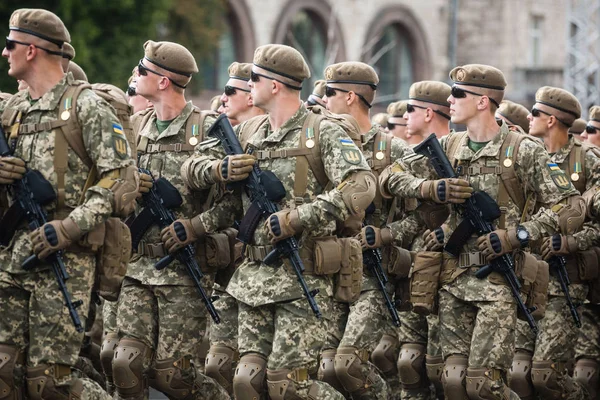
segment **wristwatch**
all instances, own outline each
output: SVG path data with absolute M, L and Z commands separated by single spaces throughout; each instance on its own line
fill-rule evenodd
M 521 248 L 524 248 L 528 246 L 530 237 L 529 233 L 526 229 L 526 228 L 520 225 L 517 227 L 516 234 L 517 238 L 520 244 Z

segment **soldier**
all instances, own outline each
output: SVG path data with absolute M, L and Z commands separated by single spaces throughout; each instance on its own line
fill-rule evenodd
M 288 46 L 271 44 L 257 48 L 254 57 L 250 85 L 254 104 L 268 112 L 269 118 L 256 128 L 252 119 L 236 127 L 239 136 L 247 139 L 248 147 L 258 156 L 260 168 L 269 169 L 281 180 L 287 195 L 278 203 L 282 210 L 268 217 L 265 225 L 259 225 L 246 248 L 246 258 L 234 274 L 226 290 L 239 301 L 239 345 L 241 357 L 234 378 L 234 395 L 239 400 L 263 398 L 267 396 L 264 379 L 266 369 L 269 396 L 273 399 L 296 398 L 317 398 L 340 399 L 341 395 L 330 386 L 315 380 L 318 352 L 326 338 L 328 327 L 324 319 L 317 319 L 303 296 L 294 274 L 283 264 L 274 267 L 265 265 L 262 260 L 278 241 L 294 236 L 301 240 L 301 255 L 305 268 L 304 277 L 310 290 L 320 290 L 316 301 L 325 318 L 331 311 L 332 283 L 330 275 L 319 271 L 312 261 L 312 254 L 325 242 L 336 247 L 331 241 L 336 221 L 344 221 L 351 215 L 363 213 L 375 194 L 370 182 L 374 179 L 360 152 L 342 128 L 330 120 L 308 111 L 300 100 L 301 83 L 310 76 L 308 66 L 298 51 Z M 182 168 L 187 181 L 198 187 L 226 181 L 243 179 L 254 159 L 244 154 L 210 162 L 200 157 Z M 328 251 L 323 264 L 335 268 L 335 251 Z M 301 154 L 294 156 L 299 146 L 304 154 L 317 154 L 320 162 L 314 163 Z M 249 199 L 244 195 L 244 211 L 248 211 Z M 335 189 L 326 192 L 329 181 Z M 253 132 L 246 132 L 245 127 L 251 127 Z M 354 239 L 355 248 L 361 248 Z
M 579 118 L 573 122 L 573 124 L 569 129 L 568 133 L 574 137 L 576 139 L 583 142 L 585 140 L 582 136 L 584 133 L 586 129 L 587 123 L 583 118 Z
M 404 115 L 406 112 L 407 101 L 400 101 L 389 104 L 387 108 L 388 120 L 387 125 L 388 131 L 396 137 L 406 141 L 407 139 L 406 126 L 407 128 L 406 120 L 404 119 Z
M 68 65 L 68 67 L 67 72 L 71 72 L 75 80 L 80 80 L 88 83 L 88 79 L 86 74 L 82 68 L 79 65 L 72 61 L 70 61 Z
M 228 70 L 229 74 L 229 79 L 225 85 L 224 92 L 219 99 L 225 107 L 225 112 L 230 121 L 233 126 L 259 115 L 263 115 L 264 111 L 259 108 L 254 106 L 250 91 L 248 84 L 252 64 L 248 63 L 239 63 L 235 62 L 230 65 Z
M 64 299 L 55 276 L 45 261 L 61 258 L 69 275 L 65 286 L 73 301 L 81 301 L 81 306 L 75 309 L 81 321 L 85 320 L 96 273 L 96 255 L 91 243 L 102 243 L 102 238 L 94 235 L 103 232 L 103 224 L 111 215 L 124 216 L 130 212 L 137 192 L 138 175 L 119 121 L 109 105 L 90 90 L 63 72 L 61 47 L 71 39 L 63 23 L 55 14 L 43 9 L 18 9 L 11 15 L 9 26 L 10 31 L 2 55 L 9 59 L 9 76 L 28 82 L 28 88 L 0 105 L 3 129 L 11 134 L 12 156 L 0 157 L 1 190 L 21 179 L 26 170 L 37 171 L 47 180 L 57 195 L 55 200 L 43 206 L 50 221 L 30 233 L 25 223 L 20 223 L 9 244 L 0 251 L 0 298 L 4 299 L 3 313 L 0 319 L 0 352 L 4 361 L 0 368 L 0 384 L 5 399 L 20 399 L 26 382 L 29 399 L 82 398 L 110 398 L 99 385 L 82 376 L 75 368 L 84 333 L 75 326 L 76 320 L 64 311 Z M 21 265 L 33 252 L 41 262 L 35 268 L 25 271 Z M 97 174 L 99 181 L 86 182 L 93 169 Z M 9 190 L 9 197 L 16 193 Z
M 224 111 L 222 109 L 223 105 L 223 104 L 221 100 L 222 95 L 217 95 L 210 99 L 210 110 L 220 113 Z
M 388 178 L 379 182 L 392 194 L 426 199 L 441 203 L 447 202 L 460 203 L 470 196 L 472 188 L 484 191 L 500 204 L 503 215 L 492 224 L 498 229 L 479 238 L 473 235 L 463 244 L 459 259 L 443 252 L 439 295 L 440 341 L 445 362 L 442 378 L 445 396 L 452 399 L 495 399 L 518 398 L 506 385 L 506 373 L 512 360 L 517 312 L 510 289 L 499 275 L 492 274 L 481 280 L 474 275 L 481 267 L 496 258 L 527 246 L 529 240 L 537 240 L 553 234 L 569 221 L 577 225 L 585 211 L 575 190 L 563 173 L 554 169 L 544 148 L 526 137 L 510 131 L 504 122 L 497 123 L 494 114 L 503 98 L 506 82 L 503 73 L 492 66 L 473 64 L 454 68 L 449 74 L 454 83 L 449 99 L 452 122 L 467 125 L 467 132 L 452 133 L 439 141 L 456 169 L 460 179 L 425 180 L 417 178 L 406 172 L 406 168 L 416 171 L 425 170 L 429 163 L 423 158 L 415 158 L 394 165 Z M 426 237 L 426 246 L 435 243 L 445 244 L 461 221 L 461 214 L 452 213 L 445 223 Z M 525 200 L 530 193 L 545 201 L 548 205 L 525 222 L 519 223 L 525 208 Z M 518 181 L 515 185 L 507 183 L 509 175 Z
M 528 133 L 529 127 L 529 121 L 527 117 L 529 113 L 529 110 L 520 104 L 507 100 L 503 100 L 495 114 L 496 118 L 504 121 L 510 126 L 521 128 L 524 133 Z
M 62 66 L 64 71 L 68 71 L 69 63 L 75 58 L 76 52 L 73 46 L 69 43 L 65 43 L 63 46 L 62 51 Z
M 592 106 L 589 111 L 590 116 L 586 126 L 585 131 L 581 136 L 585 141 L 587 143 L 596 147 L 600 147 L 600 106 Z
M 535 391 L 543 398 L 554 399 L 562 398 L 581 399 L 585 397 L 580 385 L 574 382 L 567 372 L 567 363 L 573 359 L 575 343 L 579 330 L 575 323 L 555 273 L 551 274 L 545 317 L 539 323 L 540 330 L 536 338 L 524 321 L 519 321 L 517 325 L 516 351 L 511 370 L 510 387 L 522 398 L 533 398 Z M 541 138 L 553 162 L 569 176 L 574 186 L 582 193 L 599 184 L 599 176 L 600 161 L 591 148 L 582 144 L 568 134 L 569 126 L 580 116 L 581 108 L 577 99 L 570 93 L 562 89 L 550 87 L 541 87 L 536 93 L 536 101 L 528 117 L 530 122 L 529 132 L 533 136 Z M 594 226 L 587 226 L 579 232 L 561 230 L 561 236 L 555 236 L 559 245 L 555 248 L 548 237 L 541 246 L 534 249 L 547 260 L 554 256 L 564 257 L 567 263 L 570 295 L 576 305 L 585 301 L 588 287 L 580 275 L 577 260 L 571 253 L 585 250 L 598 234 Z
M 371 117 L 371 122 L 373 125 L 376 124 L 381 125 L 385 132 L 389 132 L 387 125 L 389 117 L 387 113 L 377 113 Z
M 134 75 L 128 81 L 128 87 L 126 93 L 128 103 L 132 106 L 133 110 L 133 114 L 147 109 L 153 107 L 152 103 L 142 96 L 139 95 L 136 90 L 137 86 L 137 79 Z M 134 132 L 138 130 L 134 128 Z
M 120 340 L 112 364 L 117 397 L 127 399 L 143 399 L 148 397 L 148 385 L 175 399 L 229 399 L 227 392 L 212 379 L 201 373 L 199 347 L 206 329 L 207 316 L 200 296 L 184 266 L 177 260 L 162 270 L 155 269 L 154 264 L 170 250 L 162 244 L 160 228 L 155 223 L 145 233 L 129 266 L 119 299 L 117 318 Z M 199 213 L 198 205 L 202 203 L 202 197 L 195 196 L 182 182 L 179 172 L 182 162 L 191 155 L 204 130 L 214 121 L 185 100 L 184 92 L 193 74 L 199 72 L 194 58 L 186 48 L 176 43 L 147 41 L 144 45 L 144 57 L 139 61 L 136 92 L 153 103 L 154 107 L 136 115 L 141 121 L 138 126 L 138 166 L 148 170 L 157 178 L 164 177 L 179 190 L 184 203 L 174 211 L 178 218 L 190 218 Z M 203 230 L 203 223 L 198 218 L 192 227 Z M 205 287 L 211 282 L 206 278 L 201 281 Z
M 325 92 L 326 81 L 321 79 L 314 82 L 314 87 L 313 91 L 305 103 L 305 107 L 316 106 L 320 106 L 324 108 L 326 107 L 323 99 Z
M 344 324 L 337 324 L 342 330 L 343 335 L 337 349 L 323 351 L 321 358 L 322 374 L 327 382 L 337 383 L 327 378 L 334 372 L 337 379 L 354 399 L 388 399 L 389 389 L 384 378 L 379 371 L 369 360 L 384 330 L 390 325 L 388 312 L 374 276 L 372 272 L 365 271 L 363 275 L 362 290 L 359 298 L 348 307 L 336 307 L 336 312 L 345 312 L 348 317 L 334 319 L 348 321 Z M 328 66 L 325 70 L 326 84 L 324 101 L 328 110 L 336 114 L 349 114 L 357 121 L 360 131 L 363 155 L 376 176 L 396 159 L 404 156 L 411 151 L 404 142 L 384 132 L 381 126 L 371 124 L 369 113 L 374 99 L 379 78 L 372 67 L 360 62 L 344 62 Z M 392 201 L 383 201 L 379 194 L 374 199 L 374 211 L 364 220 L 371 228 L 384 226 L 390 217 Z M 334 365 L 331 361 L 335 358 L 335 370 L 331 370 Z M 358 233 L 358 229 L 354 229 L 353 235 Z

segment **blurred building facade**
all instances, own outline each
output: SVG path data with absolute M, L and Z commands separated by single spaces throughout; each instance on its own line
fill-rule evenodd
M 229 7 L 225 29 L 212 63 L 205 63 L 203 72 L 207 98 L 221 90 L 227 79 L 227 66 L 234 61 L 251 62 L 254 48 L 267 43 L 285 43 L 302 51 L 309 63 L 313 76 L 304 89 L 303 95 L 308 95 L 315 79 L 322 78 L 324 67 L 332 62 L 351 60 L 367 62 L 375 67 L 380 77 L 376 109 L 383 109 L 390 102 L 407 97 L 409 87 L 413 81 L 430 79 L 447 81 L 449 71 L 453 66 L 471 63 L 483 63 L 496 66 L 504 72 L 508 81 L 507 98 L 530 106 L 533 102 L 535 91 L 542 85 L 562 86 L 567 54 L 568 25 L 567 20 L 568 0 L 301 0 L 227 0 Z

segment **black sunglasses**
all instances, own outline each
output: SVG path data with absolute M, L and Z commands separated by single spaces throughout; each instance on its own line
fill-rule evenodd
M 387 127 L 389 131 L 393 130 L 395 126 L 401 126 L 405 127 L 408 125 L 406 124 L 397 123 L 387 122 Z
M 337 88 L 334 88 L 327 86 L 325 88 L 325 96 L 329 97 L 333 97 L 335 96 L 337 91 L 339 91 L 345 93 L 350 93 L 351 91 L 341 89 Z M 368 108 L 370 108 L 373 106 L 360 94 L 356 93 L 352 91 L 355 95 L 359 97 L 359 99 L 363 101 Z
M 11 39 L 7 37 L 5 39 L 5 48 L 9 51 L 11 51 L 15 49 L 17 43 L 18 44 L 28 46 L 32 45 L 40 49 L 45 51 L 50 54 L 63 56 L 62 51 L 54 51 L 29 43 L 19 41 Z
M 142 60 L 141 58 L 138 64 L 138 71 L 139 75 L 143 76 L 147 76 L 147 73 L 150 72 L 156 75 L 167 78 L 174 85 L 180 88 L 185 89 L 186 87 L 185 85 L 181 85 L 177 83 L 170 78 L 158 72 L 148 68 L 142 64 Z
M 255 82 L 259 82 L 261 77 L 267 79 L 276 81 L 290 88 L 297 90 L 302 90 L 301 86 L 294 86 L 290 84 L 284 82 L 278 79 L 262 74 L 257 73 L 253 71 L 251 71 L 250 81 Z
M 250 90 L 248 90 L 231 86 L 227 85 L 226 85 L 224 89 L 224 94 L 227 96 L 232 96 L 236 94 L 237 90 L 239 90 L 245 92 L 250 92 Z
M 591 134 L 596 134 L 600 129 L 588 124 L 585 129 L 586 133 Z
M 413 113 L 415 110 L 415 108 L 423 109 L 426 110 L 427 108 L 428 107 L 418 106 L 420 105 L 407 104 L 407 112 L 409 113 Z M 450 116 L 438 110 L 434 110 L 432 109 L 433 112 L 449 120 L 451 119 Z
M 133 97 L 137 95 L 136 90 L 136 88 L 129 86 L 127 89 L 126 93 L 129 97 Z
M 478 96 L 483 97 L 483 96 L 488 97 L 489 100 L 497 107 L 499 107 L 499 103 L 493 99 L 486 95 L 474 92 L 453 86 L 452 85 L 451 91 L 451 95 L 455 98 L 465 98 L 467 93 Z
M 540 116 L 540 114 L 544 114 L 548 116 L 552 116 L 554 117 L 565 126 L 569 127 L 571 126 L 554 115 L 544 111 L 536 108 L 532 108 L 531 111 L 531 115 L 536 118 Z M 587 128 L 586 126 L 586 130 L 587 132 Z

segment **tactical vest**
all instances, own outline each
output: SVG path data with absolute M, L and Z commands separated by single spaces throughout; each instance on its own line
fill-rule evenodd
M 526 136 L 518 133 L 510 129 L 501 147 L 500 154 L 499 165 L 495 167 L 491 167 L 469 166 L 470 163 L 462 160 L 456 160 L 455 155 L 460 144 L 466 136 L 467 131 L 448 136 L 447 150 L 446 153 L 451 164 L 455 169 L 460 178 L 468 179 L 471 176 L 485 174 L 492 174 L 499 175 L 501 184 L 498 190 L 497 202 L 501 211 L 501 215 L 498 226 L 499 229 L 505 229 L 505 218 L 510 200 L 517 205 L 523 214 L 522 221 L 529 215 L 529 201 L 525 198 L 521 184 L 515 173 L 515 163 L 521 142 Z
M 332 121 L 343 129 L 360 149 L 360 132 L 357 122 L 349 115 L 336 115 L 320 108 L 311 108 L 303 125 L 300 136 L 300 142 L 298 147 L 275 150 L 257 150 L 252 153 L 259 160 L 265 160 L 292 157 L 296 157 L 296 166 L 293 192 L 296 206 L 303 204 L 308 184 L 308 169 L 310 168 L 321 187 L 327 190 L 331 185 L 325 170 L 321 156 L 319 140 L 321 121 L 326 120 Z M 249 139 L 268 121 L 268 115 L 252 118 L 244 127 L 240 135 L 242 145 L 244 149 Z

